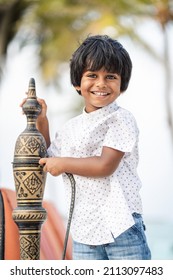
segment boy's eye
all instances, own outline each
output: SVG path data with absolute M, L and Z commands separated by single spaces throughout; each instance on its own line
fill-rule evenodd
M 116 75 L 107 75 L 107 79 L 114 80 L 112 79 L 117 79 Z
M 96 74 L 92 73 L 89 73 L 88 75 L 87 73 L 87 77 L 92 78 L 96 78 Z

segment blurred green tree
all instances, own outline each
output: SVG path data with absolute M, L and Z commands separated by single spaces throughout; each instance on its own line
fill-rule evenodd
M 110 0 L 48 0 L 0 0 L 0 68 L 1 70 L 0 77 L 2 77 L 2 70 L 4 65 L 8 47 L 15 38 L 21 47 L 25 46 L 29 44 L 34 44 L 38 46 L 38 56 L 43 79 L 48 84 L 52 84 L 57 81 L 59 65 L 69 60 L 71 54 L 76 47 L 76 42 L 90 33 L 94 34 L 101 33 L 106 33 L 109 29 L 113 37 L 128 36 L 139 43 L 149 51 L 154 56 L 161 61 L 165 70 L 165 98 L 168 117 L 168 122 L 172 135 L 173 141 L 173 120 L 171 104 L 171 78 L 169 61 L 168 34 L 169 25 L 173 22 L 173 0 L 133 0 L 129 1 L 125 0 L 114 1 Z M 155 50 L 138 35 L 136 26 L 149 19 L 153 19 L 161 26 L 163 33 L 163 41 L 164 49 L 162 58 L 157 54 Z
M 166 33 L 166 27 L 173 19 L 173 8 L 168 0 L 133 0 L 129 1 L 125 0 L 116 1 L 108 0 L 86 0 L 84 1 L 78 0 L 0 0 L 0 54 L 1 62 L 6 58 L 8 46 L 16 36 L 21 47 L 31 43 L 33 43 L 39 46 L 39 50 L 38 54 L 40 58 L 40 64 L 45 82 L 51 82 L 57 78 L 57 70 L 60 63 L 68 60 L 72 52 L 76 46 L 76 41 L 90 33 L 94 34 L 106 31 L 106 27 L 112 29 L 113 36 L 118 37 L 123 35 L 128 36 L 139 42 L 148 49 L 153 55 L 157 56 L 156 52 L 144 41 L 137 34 L 135 26 L 139 25 L 141 21 L 145 21 L 148 17 L 153 18 L 160 23 L 164 32 Z

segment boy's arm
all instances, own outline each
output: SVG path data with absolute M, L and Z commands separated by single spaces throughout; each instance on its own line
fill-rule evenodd
M 46 142 L 47 148 L 50 146 L 50 140 L 49 129 L 49 125 L 47 117 L 41 118 L 42 117 L 38 117 L 37 122 L 37 128 L 39 131 L 43 136 Z
M 41 111 L 37 118 L 37 122 L 36 124 L 37 128 L 43 136 L 45 139 L 47 145 L 47 149 L 50 145 L 50 139 L 49 128 L 49 124 L 47 116 L 47 106 L 44 100 L 39 98 L 37 98 L 37 100 L 41 106 Z
M 102 153 L 101 156 L 97 156 L 84 158 L 60 157 L 54 158 L 44 158 L 40 159 L 39 163 L 43 165 L 44 165 L 44 171 L 48 172 L 54 176 L 57 176 L 63 173 L 69 173 L 82 176 L 89 177 L 104 177 L 109 176 L 115 171 L 125 153 L 108 147 L 103 147 Z

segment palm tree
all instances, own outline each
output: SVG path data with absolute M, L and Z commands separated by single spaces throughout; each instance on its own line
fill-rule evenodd
M 154 15 L 154 19 L 158 22 L 162 30 L 163 36 L 163 55 L 162 60 L 164 69 L 165 77 L 165 88 L 164 93 L 166 110 L 167 114 L 167 122 L 169 126 L 172 140 L 173 143 L 173 116 L 172 109 L 171 80 L 171 73 L 170 60 L 169 53 L 170 55 L 169 44 L 169 35 L 168 37 L 169 26 L 173 21 L 173 2 L 170 0 L 157 0 L 149 1 L 151 0 L 144 1 L 146 0 L 142 1 L 139 0 L 139 2 L 144 4 L 145 3 L 150 9 L 146 12 L 144 8 L 143 14 L 144 14 L 146 18 L 148 17 L 152 18 Z

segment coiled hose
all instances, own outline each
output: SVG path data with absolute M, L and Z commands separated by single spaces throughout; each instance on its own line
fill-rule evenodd
M 69 214 L 67 226 L 65 237 L 63 250 L 62 259 L 63 260 L 65 260 L 65 258 L 67 246 L 70 230 L 70 229 L 72 218 L 74 208 L 75 200 L 76 187 L 76 183 L 73 175 L 69 173 L 66 173 L 66 174 L 68 177 L 70 181 L 71 185 L 71 200 Z

